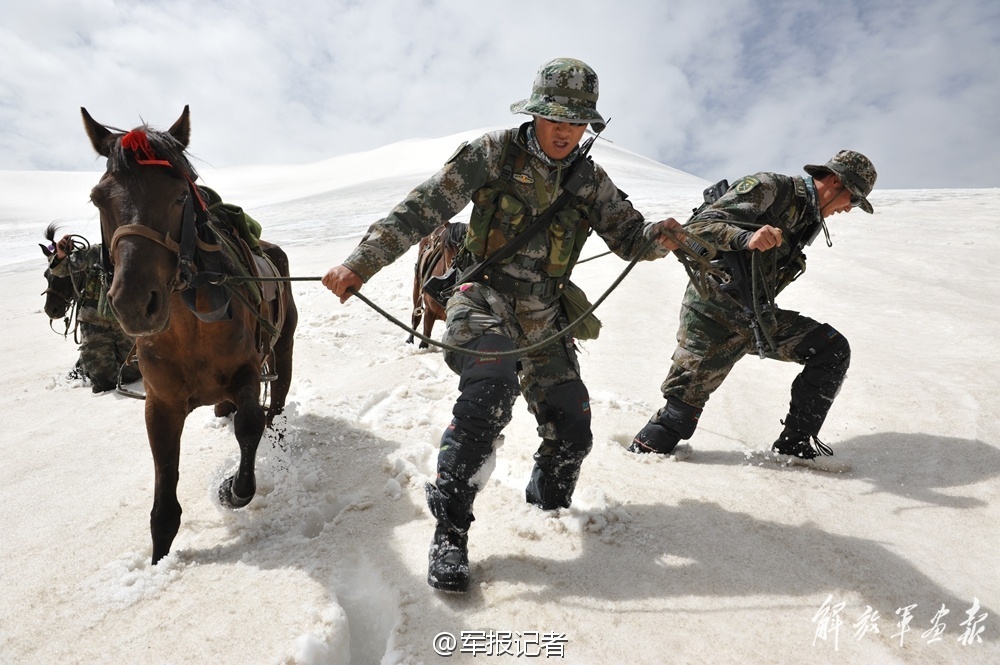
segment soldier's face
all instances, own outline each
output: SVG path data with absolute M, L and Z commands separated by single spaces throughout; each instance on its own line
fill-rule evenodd
M 852 208 L 852 194 L 843 184 L 837 175 L 830 174 L 823 178 L 824 187 L 822 187 L 820 192 L 821 216 L 825 219 L 836 213 L 845 212 L 849 212 Z
M 587 128 L 587 124 L 573 124 L 566 122 L 556 122 L 537 117 L 535 121 L 536 136 L 543 151 L 550 159 L 561 160 L 568 156 L 579 143 Z

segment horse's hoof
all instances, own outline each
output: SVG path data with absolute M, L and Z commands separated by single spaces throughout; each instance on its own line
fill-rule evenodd
M 248 497 L 239 497 L 233 490 L 234 475 L 225 479 L 221 484 L 219 488 L 219 498 L 222 505 L 232 509 L 238 509 L 244 507 L 250 503 L 254 495 L 253 489 Z

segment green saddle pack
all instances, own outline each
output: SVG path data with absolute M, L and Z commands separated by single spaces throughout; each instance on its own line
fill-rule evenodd
M 200 186 L 209 215 L 217 219 L 221 222 L 230 224 L 237 231 L 239 235 L 255 253 L 260 253 L 259 242 L 262 231 L 262 226 L 239 206 L 223 202 L 219 194 L 207 187 Z

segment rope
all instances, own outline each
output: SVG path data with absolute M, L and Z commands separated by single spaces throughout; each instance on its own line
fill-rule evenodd
M 392 323 L 430 345 L 446 350 L 483 359 L 495 359 L 503 357 L 527 355 L 544 347 L 565 336 L 593 313 L 618 286 L 646 252 L 659 237 L 654 235 L 646 241 L 620 275 L 597 300 L 589 309 L 563 329 L 545 339 L 529 346 L 509 351 L 497 352 L 487 352 L 471 350 L 440 342 L 422 334 L 396 318 L 355 289 L 350 289 L 351 293 L 375 311 Z M 707 277 L 706 272 L 715 270 L 709 261 L 715 254 L 714 248 L 707 247 L 708 257 L 685 243 L 686 238 L 671 229 L 661 229 L 661 233 L 668 236 L 678 244 L 678 258 L 694 282 L 696 276 L 704 275 L 703 284 Z M 230 276 L 221 277 L 221 282 L 232 281 L 321 281 L 322 277 L 311 276 L 305 277 L 270 277 Z

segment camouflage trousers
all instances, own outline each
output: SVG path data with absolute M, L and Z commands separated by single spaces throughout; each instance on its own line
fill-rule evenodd
M 676 347 L 669 372 L 660 388 L 664 398 L 674 397 L 693 407 L 703 408 L 712 394 L 724 381 L 737 361 L 747 355 L 757 355 L 756 342 L 748 319 L 736 306 L 724 301 L 725 295 L 706 301 L 696 296 L 690 288 L 682 305 Z M 776 308 L 765 314 L 762 324 L 773 339 L 775 347 L 767 352 L 767 358 L 806 365 L 792 387 L 792 403 L 786 423 L 814 435 L 818 432 L 844 379 L 849 362 L 850 350 L 846 340 L 828 324 L 822 324 L 797 312 Z
M 570 336 L 563 336 L 546 346 L 520 358 L 481 359 L 451 350 L 445 352 L 445 361 L 460 377 L 460 396 L 453 410 L 453 420 L 443 436 L 439 453 L 437 485 L 430 495 L 450 497 L 448 510 L 454 524 L 467 525 L 471 520 L 471 505 L 476 493 L 484 485 L 494 444 L 509 421 L 518 392 L 523 395 L 536 419 L 542 443 L 535 455 L 536 467 L 526 495 L 527 500 L 546 509 L 568 506 L 583 460 L 592 447 L 589 397 L 581 379 L 575 345 Z M 568 323 L 558 298 L 543 301 L 537 298 L 513 298 L 479 283 L 462 284 L 448 302 L 444 342 L 453 346 L 482 350 L 511 350 L 528 347 L 559 332 Z
M 134 339 L 126 334 L 115 324 L 109 325 L 80 321 L 81 343 L 79 347 L 80 354 L 78 366 L 84 376 L 90 380 L 94 392 L 102 392 L 116 388 L 121 365 L 126 361 L 134 343 Z M 136 366 L 132 365 L 125 368 L 122 375 L 123 382 L 128 383 L 139 380 L 141 376 Z
M 518 349 L 530 346 L 554 334 L 568 324 L 558 298 L 547 304 L 536 298 L 515 299 L 506 297 L 490 287 L 477 283 L 464 284 L 450 299 L 447 308 L 446 328 L 441 341 L 454 346 L 463 346 L 486 334 L 500 335 L 512 341 Z M 536 415 L 544 410 L 546 391 L 552 387 L 581 379 L 575 344 L 568 334 L 545 347 L 518 359 L 518 373 L 521 393 L 528 403 L 529 410 Z M 462 354 L 452 351 L 445 351 L 445 360 L 452 370 L 461 375 Z

